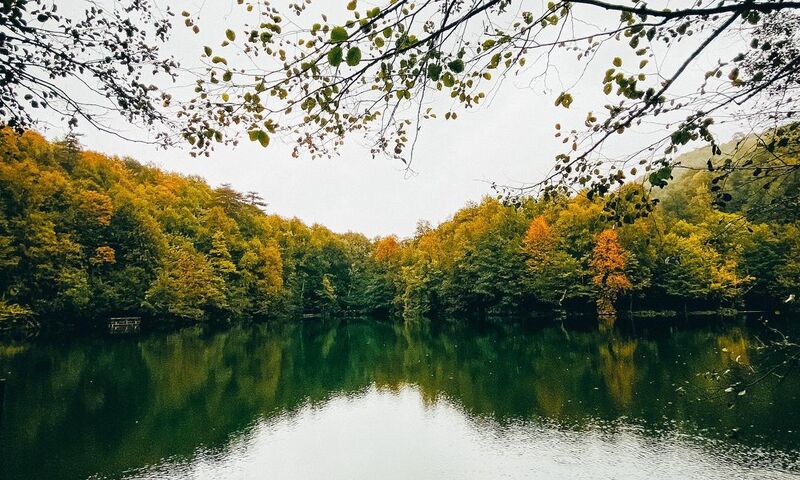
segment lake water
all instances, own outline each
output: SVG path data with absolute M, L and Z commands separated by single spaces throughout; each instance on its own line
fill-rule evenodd
M 440 331 L 410 329 L 388 323 L 314 321 L 282 326 L 256 326 L 209 333 L 195 327 L 170 334 L 0 344 L 0 371 L 7 379 L 0 428 L 0 478 L 9 479 L 390 479 L 682 479 L 799 478 L 800 469 L 800 374 L 766 378 L 740 395 L 723 391 L 732 378 L 751 379 L 750 368 L 760 371 L 780 359 L 755 348 L 763 332 L 740 321 L 665 327 L 662 320 L 649 320 L 603 332 L 594 327 L 565 327 L 557 323 L 534 327 L 450 328 Z M 705 372 L 728 372 L 722 382 Z

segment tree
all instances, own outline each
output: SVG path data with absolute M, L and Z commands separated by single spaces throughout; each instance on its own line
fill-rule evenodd
M 796 148 L 796 127 L 786 127 L 800 100 L 790 93 L 797 87 L 796 67 L 800 64 L 800 51 L 795 33 L 800 25 L 800 3 L 791 0 L 699 1 L 675 8 L 666 1 L 563 0 L 526 10 L 527 5 L 509 0 L 435 0 L 421 3 L 399 0 L 368 8 L 354 0 L 347 3 L 347 10 L 326 9 L 319 23 L 307 17 L 305 2 L 292 3 L 286 12 L 272 6 L 254 9 L 250 2 L 244 2 L 251 19 L 242 31 L 226 30 L 222 48 L 203 47 L 208 76 L 197 81 L 197 97 L 183 108 L 190 125 L 183 134 L 201 152 L 209 150 L 214 142 L 235 142 L 246 131 L 249 139 L 267 147 L 271 134 L 284 133 L 296 140 L 296 155 L 302 147 L 315 156 L 334 154 L 349 134 L 364 134 L 373 139 L 372 154 L 386 154 L 410 165 L 420 122 L 433 118 L 458 119 L 458 107 L 438 111 L 428 100 L 436 95 L 452 98 L 455 104 L 467 110 L 483 103 L 488 93 L 507 77 L 526 74 L 526 69 L 538 68 L 546 75 L 555 52 L 561 51 L 566 62 L 577 56 L 575 87 L 553 91 L 554 105 L 568 109 L 577 101 L 581 77 L 591 62 L 608 62 L 605 75 L 594 85 L 613 100 L 589 111 L 581 128 L 571 129 L 555 124 L 555 136 L 567 146 L 550 174 L 542 181 L 510 192 L 544 191 L 547 195 L 569 191 L 574 184 L 586 185 L 592 194 L 605 194 L 641 172 L 652 186 L 663 187 L 672 177 L 677 149 L 695 140 L 708 143 L 714 156 L 723 155 L 713 131 L 714 124 L 733 114 L 764 134 L 756 136 L 759 148 Z M 656 116 L 667 128 L 652 142 L 610 161 L 600 151 L 611 139 L 644 123 L 650 124 Z M 735 55 L 713 52 L 723 37 L 750 38 Z M 729 161 L 711 162 L 711 169 L 748 169 L 747 159 Z M 797 167 L 776 164 L 758 174 L 779 175 Z M 705 76 L 693 77 L 689 72 L 698 68 L 708 69 Z M 241 52 L 240 58 L 226 54 L 232 44 Z
M 80 118 L 99 130 L 123 136 L 110 128 L 104 116 L 115 114 L 130 122 L 150 128 L 155 135 L 155 142 L 165 144 L 171 143 L 174 124 L 165 111 L 171 97 L 149 82 L 164 76 L 174 80 L 178 65 L 175 60 L 160 54 L 159 45 L 167 40 L 172 27 L 170 8 L 161 9 L 147 0 L 127 0 L 106 4 L 85 0 L 64 8 L 64 3 L 51 0 L 5 0 L 0 7 L 0 127 L 7 126 L 21 132 L 39 124 L 35 110 L 46 109 L 74 127 Z
M 679 221 L 664 238 L 661 254 L 662 262 L 654 283 L 664 288 L 667 294 L 684 301 L 684 306 L 691 301 L 697 304 L 718 307 L 722 301 L 730 301 L 738 299 L 742 293 L 743 289 L 752 278 L 739 276 L 736 257 L 721 255 L 709 242 L 710 235 L 707 229 Z
M 371 254 L 366 262 L 366 279 L 363 286 L 364 309 L 371 313 L 386 315 L 397 313 L 396 304 L 402 288 L 401 273 L 403 259 L 402 254 L 402 246 L 395 235 L 379 238 L 374 244 L 370 246 Z
M 209 253 L 209 257 L 212 267 L 217 275 L 223 276 L 223 277 L 235 274 L 237 270 L 236 265 L 232 262 L 232 258 L 230 253 L 223 232 L 216 232 L 213 236 L 212 243 L 212 247 Z
M 532 291 L 540 301 L 554 307 L 563 307 L 565 300 L 580 298 L 585 293 L 580 285 L 582 275 L 580 262 L 569 254 L 559 247 L 560 238 L 543 215 L 539 215 L 532 220 L 526 232 L 523 243 L 523 249 L 527 257 L 528 275 Z
M 555 238 L 551 227 L 543 215 L 539 215 L 532 220 L 526 232 L 524 242 L 524 248 L 533 261 L 542 261 L 550 254 L 555 246 Z
M 0 316 L 15 323 L 102 322 L 110 316 L 151 314 L 159 319 L 267 319 L 287 314 L 347 312 L 402 317 L 406 322 L 479 319 L 506 320 L 547 308 L 584 309 L 600 297 L 602 307 L 609 307 L 623 293 L 637 296 L 639 306 L 656 309 L 673 308 L 677 300 L 703 309 L 724 307 L 791 308 L 800 282 L 800 236 L 796 220 L 766 222 L 750 216 L 745 202 L 714 203 L 710 172 L 692 172 L 675 179 L 649 217 L 625 221 L 641 198 L 642 186 L 625 185 L 610 209 L 606 200 L 581 193 L 546 202 L 524 197 L 514 206 L 489 197 L 465 207 L 439 226 L 421 225 L 414 237 L 401 240 L 392 235 L 372 241 L 357 233 L 337 234 L 321 226 L 266 214 L 230 187 L 214 189 L 196 178 L 166 173 L 155 168 L 49 142 L 33 131 L 18 135 L 7 129 L 0 132 Z M 785 176 L 784 191 L 794 191 Z
M 792 265 L 796 265 L 791 247 L 798 242 L 793 237 L 796 233 L 794 228 L 781 228 L 764 224 L 749 227 L 753 232 L 745 240 L 739 260 L 738 265 L 741 276 L 753 278 L 747 291 L 747 297 L 752 300 L 752 304 L 769 307 L 771 303 L 784 300 L 797 289 L 797 277 L 791 279 L 787 282 L 782 280 L 781 276 L 792 269 Z
M 326 274 L 322 276 L 321 289 L 321 295 L 322 301 L 320 306 L 322 313 L 329 314 L 337 307 L 337 295 L 336 288 L 331 279 L 330 275 Z
M 600 233 L 597 237 L 591 261 L 593 275 L 592 280 L 599 290 L 597 303 L 598 313 L 606 315 L 615 314 L 614 304 L 619 294 L 629 291 L 632 286 L 625 272 L 627 261 L 627 254 L 619 243 L 619 238 L 615 229 L 607 229 Z
M 214 205 L 222 208 L 226 214 L 232 217 L 236 217 L 242 209 L 247 203 L 246 197 L 232 188 L 231 185 L 226 183 L 214 190 Z
M 283 290 L 283 260 L 277 245 L 273 243 L 266 245 L 257 239 L 250 242 L 248 250 L 243 254 L 239 264 L 242 271 L 242 280 L 248 298 L 251 304 L 250 313 L 259 316 L 264 316 L 272 313 Z
M 222 293 L 225 299 L 225 312 L 233 315 L 240 318 L 244 310 L 246 301 L 242 298 L 245 294 L 239 290 L 239 273 L 236 265 L 233 261 L 224 232 L 218 231 L 213 234 L 212 241 L 212 246 L 207 255 L 213 272 L 216 277 L 222 279 L 221 288 Z
M 783 265 L 778 266 L 778 282 L 780 286 L 784 288 L 788 297 L 782 301 L 792 303 L 791 298 L 796 298 L 800 296 L 798 285 L 800 285 L 800 228 L 794 225 L 786 229 L 786 236 L 788 247 Z
M 2 299 L 0 299 L 0 329 L 5 328 L 9 323 L 16 323 L 30 319 L 33 315 L 33 311 L 26 307 L 17 304 L 9 303 Z
M 248 191 L 244 197 L 249 205 L 259 207 L 257 208 L 265 209 L 269 205 L 257 192 L 253 191 Z
M 396 262 L 401 252 L 401 246 L 396 236 L 390 235 L 391 236 L 384 237 L 378 240 L 375 245 L 373 255 L 376 260 L 382 262 Z
M 223 280 L 215 274 L 211 264 L 206 256 L 196 251 L 188 242 L 171 247 L 155 279 L 145 295 L 145 301 L 156 313 L 194 320 L 201 320 L 210 309 L 223 309 L 226 305 L 222 290 Z

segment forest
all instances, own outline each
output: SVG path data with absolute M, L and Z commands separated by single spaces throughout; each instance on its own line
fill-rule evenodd
M 136 315 L 158 322 L 222 322 L 333 314 L 399 318 L 411 322 L 521 318 L 560 311 L 600 313 L 709 311 L 722 309 L 770 310 L 792 308 L 800 279 L 800 222 L 795 205 L 800 185 L 797 169 L 779 179 L 763 179 L 742 169 L 723 178 L 736 197 L 716 195 L 718 178 L 705 148 L 683 156 L 666 189 L 654 185 L 662 171 L 621 186 L 617 195 L 602 197 L 583 191 L 553 199 L 487 197 L 456 212 L 451 219 L 435 227 L 421 220 L 412 238 L 387 237 L 370 239 L 359 233 L 335 233 L 324 227 L 267 213 L 266 203 L 257 192 L 240 193 L 228 186 L 212 188 L 201 178 L 169 173 L 129 158 L 115 158 L 84 149 L 74 136 L 53 143 L 31 130 L 20 134 L 5 129 L 0 137 L 0 320 L 4 328 L 61 326 L 92 327 L 113 316 Z M 766 151 L 752 155 L 753 169 L 771 158 Z
M 2 480 L 324 478 L 331 480 L 434 478 L 662 479 L 797 478 L 800 470 L 800 85 L 800 0 L 342 0 L 255 0 L 180 2 L 173 0 L 2 0 L 0 8 L 0 471 Z

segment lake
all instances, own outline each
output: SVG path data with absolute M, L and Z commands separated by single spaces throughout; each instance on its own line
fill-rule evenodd
M 0 371 L 7 379 L 0 428 L 0 476 L 4 479 L 391 479 L 683 479 L 798 478 L 800 469 L 800 374 L 782 377 L 770 375 L 740 395 L 723 391 L 732 379 L 752 380 L 751 369 L 761 372 L 780 359 L 755 347 L 765 332 L 744 320 L 687 321 L 674 326 L 655 320 L 620 321 L 619 327 L 602 331 L 595 326 L 548 321 L 536 326 L 422 329 L 385 322 L 349 321 L 305 321 L 292 324 L 239 327 L 217 332 L 194 327 L 167 334 L 0 343 Z

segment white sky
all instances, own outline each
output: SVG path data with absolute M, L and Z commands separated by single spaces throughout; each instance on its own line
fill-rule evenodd
M 321 223 L 336 231 L 358 231 L 370 236 L 395 233 L 404 236 L 412 234 L 419 218 L 436 224 L 446 219 L 467 202 L 492 193 L 487 181 L 512 182 L 536 180 L 549 168 L 559 145 L 552 138 L 554 112 L 550 112 L 551 97 L 538 97 L 532 93 L 508 90 L 488 109 L 459 116 L 456 122 L 435 121 L 425 124 L 418 144 L 414 162 L 415 174 L 408 175 L 400 162 L 382 157 L 372 158 L 367 147 L 354 136 L 338 157 L 327 159 L 291 158 L 291 146 L 275 141 L 265 150 L 257 144 L 244 141 L 237 147 L 217 147 L 211 158 L 192 158 L 186 149 L 159 150 L 138 144 L 126 143 L 115 137 L 86 129 L 82 141 L 88 148 L 116 155 L 129 155 L 142 162 L 151 162 L 163 169 L 201 176 L 214 186 L 227 182 L 240 191 L 257 191 L 269 204 L 267 211 L 286 216 L 296 216 L 309 223 Z
M 158 150 L 150 146 L 122 141 L 118 137 L 91 130 L 86 124 L 79 130 L 86 148 L 120 156 L 130 156 L 144 163 L 151 163 L 166 170 L 201 176 L 214 186 L 229 182 L 238 191 L 257 191 L 269 204 L 267 211 L 289 217 L 297 217 L 308 223 L 320 223 L 338 232 L 355 231 L 371 236 L 394 234 L 410 236 L 421 218 L 436 224 L 448 218 L 468 201 L 478 201 L 484 195 L 493 194 L 488 183 L 513 184 L 536 181 L 552 166 L 554 157 L 563 147 L 553 136 L 555 122 L 578 129 L 588 110 L 599 110 L 608 99 L 601 93 L 599 80 L 616 52 L 608 51 L 609 58 L 598 58 L 587 77 L 591 90 L 581 90 L 569 111 L 553 105 L 554 98 L 562 89 L 558 78 L 574 78 L 576 69 L 583 65 L 571 60 L 557 64 L 558 74 L 549 76 L 550 90 L 540 83 L 531 89 L 523 79 L 507 79 L 495 97 L 476 111 L 459 111 L 458 121 L 433 120 L 425 122 L 416 149 L 413 167 L 417 174 L 408 175 L 400 162 L 380 157 L 372 158 L 367 144 L 354 136 L 350 138 L 339 157 L 323 160 L 290 157 L 291 147 L 275 139 L 267 150 L 245 139 L 237 148 L 218 146 L 210 158 L 192 158 L 187 149 Z M 226 28 L 235 28 L 245 10 L 233 1 L 202 2 L 170 2 L 178 15 L 183 8 L 200 15 L 201 34 L 194 35 L 181 25 L 177 26 L 167 50 L 181 60 L 184 66 L 197 65 L 203 45 L 219 45 Z M 61 135 L 63 130 L 53 128 L 43 131 L 50 139 Z M 344 10 L 345 0 L 323 4 L 327 7 Z M 370 5 L 362 0 L 359 9 Z M 312 23 L 317 20 L 312 16 L 305 21 Z M 556 51 L 557 55 L 573 55 Z M 283 5 L 287 0 L 273 2 Z

